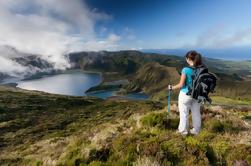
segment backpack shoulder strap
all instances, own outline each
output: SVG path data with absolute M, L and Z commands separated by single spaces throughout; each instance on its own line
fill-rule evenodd
M 195 71 L 194 69 L 195 73 L 195 75 L 199 75 L 204 73 L 208 73 L 208 68 L 206 66 L 202 65 L 195 67 Z

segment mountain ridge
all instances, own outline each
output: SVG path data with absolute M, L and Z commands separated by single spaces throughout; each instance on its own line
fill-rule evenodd
M 176 69 L 176 72 L 180 73 L 181 69 L 186 65 L 184 58 L 178 56 L 170 55 L 163 55 L 151 53 L 144 53 L 137 51 L 126 51 L 119 51 L 111 52 L 107 51 L 93 52 L 83 52 L 71 53 L 67 55 L 72 68 L 85 70 L 89 70 L 93 71 L 102 72 L 103 79 L 103 83 L 111 81 L 123 80 L 125 79 L 130 80 L 130 84 L 127 87 L 131 86 L 131 88 L 124 88 L 124 92 L 127 93 L 132 92 L 132 84 L 136 85 L 134 80 L 144 80 L 144 73 L 146 74 L 153 71 L 147 70 L 145 72 L 144 69 L 145 64 L 157 63 L 163 67 L 172 67 Z M 209 59 L 205 58 L 205 64 L 208 66 L 209 70 L 219 76 L 219 83 L 218 94 L 224 94 L 224 90 L 230 91 L 233 87 L 238 85 L 238 92 L 234 92 L 229 96 L 239 98 L 241 95 L 250 98 L 249 92 L 250 86 L 247 82 L 250 80 L 251 70 L 251 64 L 249 61 L 241 62 L 228 61 Z M 53 69 L 53 65 L 38 57 L 34 55 L 24 57 L 20 57 L 14 60 L 19 63 L 29 67 L 35 69 L 35 75 L 28 75 L 27 79 L 38 78 L 45 74 L 55 74 L 61 71 L 57 71 Z M 152 78 L 159 82 L 163 82 L 157 77 L 161 72 L 160 68 L 156 67 L 154 68 L 156 77 Z M 138 92 L 140 89 L 145 92 L 152 94 L 150 85 L 144 88 L 138 88 Z M 156 88 L 160 90 L 153 93 L 160 93 L 165 87 L 157 87 L 160 85 L 156 85 Z M 137 72 L 141 70 L 143 71 L 141 75 L 141 78 L 137 78 Z M 136 87 L 143 87 L 141 84 L 145 82 L 138 82 Z M 0 74 L 1 79 L 8 77 L 8 75 Z M 245 94 L 243 89 L 249 89 Z M 168 86 L 169 83 L 165 82 Z M 98 87 L 93 89 L 99 89 Z M 147 84 L 151 84 L 150 82 Z M 169 82 L 174 83 L 176 82 Z

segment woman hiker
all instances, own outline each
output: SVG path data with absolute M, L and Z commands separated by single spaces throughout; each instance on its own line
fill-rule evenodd
M 180 89 L 178 100 L 178 104 L 180 119 L 178 130 L 178 134 L 179 133 L 183 135 L 187 135 L 188 134 L 189 124 L 189 110 L 191 110 L 192 116 L 192 123 L 193 127 L 190 131 L 191 134 L 196 135 L 200 132 L 201 128 L 201 115 L 200 110 L 201 104 L 196 100 L 191 97 L 191 96 L 187 95 L 188 89 L 189 86 L 192 85 L 192 79 L 193 69 L 191 68 L 190 67 L 196 67 L 202 65 L 202 58 L 200 54 L 195 51 L 188 51 L 185 56 L 187 64 L 188 62 L 189 67 L 186 67 L 183 68 L 181 73 L 180 82 L 176 85 L 173 86 L 171 85 L 168 86 L 168 90 L 173 90 Z

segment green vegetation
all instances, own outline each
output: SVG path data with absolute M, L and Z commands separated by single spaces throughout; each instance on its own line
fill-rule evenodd
M 180 77 L 175 67 L 167 67 L 158 63 L 154 62 L 145 65 L 137 71 L 136 75 L 133 77 L 129 84 L 125 86 L 125 89 L 129 92 L 134 92 L 143 91 L 147 93 L 148 94 L 152 94 L 160 91 L 167 88 L 168 84 L 173 84 L 178 82 Z
M 151 113 L 145 116 L 141 119 L 142 124 L 145 126 L 154 127 L 158 127 L 163 129 L 164 128 L 173 129 L 177 129 L 178 127 L 179 119 L 177 118 L 168 118 L 168 117 L 167 113 L 163 113 L 163 112 L 161 113 Z
M 217 59 L 207 58 L 206 60 L 205 58 L 205 63 L 213 72 L 225 74 L 232 75 L 236 74 L 240 76 L 244 76 L 244 77 L 248 74 L 250 74 L 251 66 L 251 61 L 235 61 L 221 60 Z
M 85 92 L 88 93 L 96 91 L 109 90 L 114 89 L 118 89 L 122 87 L 122 85 L 101 85 L 93 87 L 92 87 Z
M 231 98 L 237 100 L 244 101 L 251 100 L 251 81 L 244 81 L 226 80 L 221 80 L 223 81 L 219 81 L 216 91 L 215 95 L 223 97 Z
M 223 132 L 236 133 L 242 130 L 243 130 L 243 129 L 242 125 L 237 122 L 239 121 L 233 121 L 235 122 L 228 120 L 218 120 L 212 119 L 214 120 L 211 120 L 207 122 L 207 126 L 212 133 L 221 133 Z
M 251 100 L 249 99 L 235 99 L 227 97 L 221 96 L 212 96 L 213 103 L 215 104 L 219 104 L 232 105 L 251 105 Z
M 0 139 L 0 165 L 90 165 L 95 166 L 130 165 L 145 165 L 149 164 L 162 165 L 233 165 L 234 162 L 244 162 L 251 164 L 250 147 L 250 125 L 245 125 L 250 122 L 248 118 L 239 118 L 244 112 L 247 117 L 251 107 L 244 106 L 224 106 L 226 107 L 205 106 L 202 111 L 203 124 L 203 128 L 199 135 L 194 136 L 190 135 L 186 137 L 182 136 L 176 132 L 179 120 L 178 115 L 172 108 L 172 114 L 167 114 L 165 105 L 158 102 L 150 101 L 103 100 L 90 97 L 73 97 L 47 94 L 47 93 L 24 91 L 19 89 L 13 88 L 0 87 L 0 128 L 1 132 Z

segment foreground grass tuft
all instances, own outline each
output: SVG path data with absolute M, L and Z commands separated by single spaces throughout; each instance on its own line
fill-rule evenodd
M 142 117 L 141 121 L 144 126 L 153 127 L 157 127 L 163 129 L 177 129 L 179 123 L 179 119 L 177 118 L 168 118 L 168 115 L 169 114 L 161 112 L 163 113 L 151 113 L 143 117 Z

